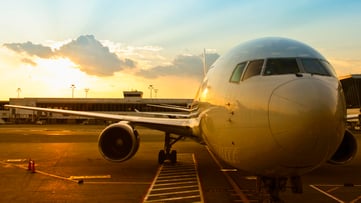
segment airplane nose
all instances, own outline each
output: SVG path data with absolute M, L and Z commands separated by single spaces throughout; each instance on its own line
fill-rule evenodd
M 340 130 L 336 129 L 341 129 L 340 122 L 344 113 L 337 108 L 341 105 L 340 97 L 337 90 L 337 86 L 333 85 L 326 85 L 324 81 L 318 79 L 308 78 L 303 78 L 288 82 L 276 88 L 271 97 L 269 103 L 269 124 L 272 135 L 277 144 L 284 152 L 290 156 L 299 158 L 297 163 L 304 161 L 304 164 L 318 163 L 323 160 L 332 153 L 330 149 L 332 145 L 336 145 Z

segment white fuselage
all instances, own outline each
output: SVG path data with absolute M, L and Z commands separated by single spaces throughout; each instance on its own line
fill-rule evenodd
M 329 159 L 336 151 L 342 140 L 345 129 L 345 105 L 342 90 L 336 77 L 319 75 L 307 73 L 271 75 L 265 75 L 265 65 L 263 65 L 262 72 L 259 74 L 237 83 L 230 82 L 230 77 L 235 66 L 243 60 L 249 60 L 234 57 L 234 62 L 216 62 L 209 71 L 199 92 L 197 99 L 201 108 L 207 109 L 200 119 L 200 131 L 207 144 L 216 155 L 229 164 L 239 169 L 252 172 L 258 175 L 271 176 L 287 176 L 300 175 L 317 167 Z M 267 60 L 268 56 L 255 58 Z M 288 55 L 285 57 L 300 57 Z

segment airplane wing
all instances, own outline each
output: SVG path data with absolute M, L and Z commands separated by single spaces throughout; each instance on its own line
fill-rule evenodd
M 200 113 L 196 112 L 191 112 L 186 114 L 180 113 L 171 113 L 165 112 L 167 113 L 151 112 L 143 112 L 136 109 L 135 108 L 135 112 L 139 114 L 155 116 L 159 116 L 171 118 L 189 118 L 197 116 Z
M 198 108 L 187 108 L 171 105 L 165 104 L 159 105 L 151 104 L 147 104 L 147 106 L 157 107 L 167 109 L 177 110 L 187 112 L 192 112 L 198 110 Z
M 97 118 L 101 119 L 117 121 L 128 121 L 131 125 L 138 126 L 142 126 L 147 127 L 153 129 L 160 130 L 165 132 L 188 136 L 194 136 L 199 124 L 199 118 L 179 118 L 175 119 L 167 118 L 160 118 L 148 117 L 134 116 L 124 115 L 110 114 L 95 112 L 76 111 L 70 110 L 57 109 L 34 107 L 29 106 L 9 105 L 5 105 L 5 107 L 12 108 L 28 110 L 37 111 L 57 113 L 71 115 L 75 115 L 93 118 Z

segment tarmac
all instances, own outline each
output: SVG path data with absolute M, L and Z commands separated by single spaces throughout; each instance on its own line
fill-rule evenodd
M 174 145 L 178 153 L 178 162 L 174 164 L 167 163 L 159 166 L 157 159 L 159 150 L 163 148 L 164 133 L 142 128 L 138 130 L 141 137 L 141 145 L 136 155 L 131 159 L 122 163 L 115 163 L 104 160 L 98 152 L 97 139 L 99 134 L 105 126 L 97 125 L 0 125 L 0 202 L 137 202 L 211 202 L 257 202 L 261 197 L 256 191 L 256 182 L 253 176 L 232 169 L 212 157 L 206 147 L 190 140 L 183 140 Z M 281 193 L 281 198 L 286 202 L 295 203 L 300 202 L 361 202 L 361 158 L 359 150 L 354 160 L 348 164 L 339 166 L 326 164 L 302 177 L 304 188 L 304 194 L 292 194 L 290 190 Z M 356 138 L 360 147 L 361 135 L 357 133 Z M 29 160 L 34 161 L 29 166 Z

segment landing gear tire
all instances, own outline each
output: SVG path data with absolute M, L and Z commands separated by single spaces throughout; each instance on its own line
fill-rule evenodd
M 172 150 L 171 153 L 166 153 L 165 150 L 160 150 L 158 154 L 158 162 L 159 164 L 163 164 L 165 161 L 166 160 L 171 160 L 169 161 L 173 164 L 177 162 L 177 154 L 176 150 Z
M 184 136 L 177 135 L 173 136 L 171 136 L 171 134 L 167 132 L 165 133 L 164 146 L 164 150 L 160 150 L 158 156 L 158 162 L 159 164 L 163 164 L 165 160 L 168 160 L 173 164 L 177 162 L 177 154 L 176 150 L 171 150 L 173 144 L 174 144 L 178 141 L 184 138 Z
M 259 187 L 259 191 L 263 191 L 262 190 L 266 193 L 263 194 L 269 194 L 269 199 L 266 200 L 262 198 L 261 202 L 262 201 L 266 201 L 272 203 L 284 203 L 284 202 L 280 197 L 278 192 L 285 191 L 286 187 L 287 179 L 286 177 L 260 177 L 261 180 L 258 182 Z
M 295 177 L 291 177 L 291 188 L 293 193 L 299 194 L 303 193 L 303 186 L 300 176 L 293 176 Z
M 163 164 L 166 159 L 166 155 L 164 150 L 160 150 L 158 156 L 158 162 L 159 164 Z

